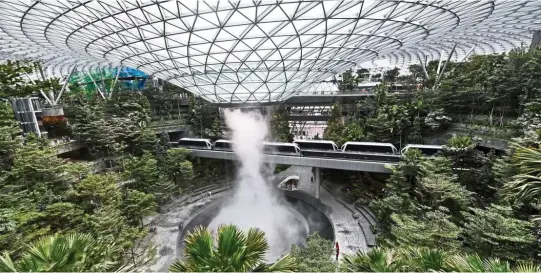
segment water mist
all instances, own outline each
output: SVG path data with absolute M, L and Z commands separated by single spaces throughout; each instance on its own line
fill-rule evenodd
M 276 188 L 262 174 L 264 162 L 263 143 L 267 137 L 268 131 L 267 120 L 257 113 L 253 112 L 242 112 L 238 110 L 225 110 L 225 117 L 226 123 L 231 132 L 231 137 L 233 144 L 233 148 L 241 164 L 238 170 L 235 192 L 208 227 L 214 229 L 221 224 L 235 224 L 245 231 L 254 226 L 263 230 L 269 243 L 270 249 L 267 255 L 267 260 L 274 260 L 289 249 L 292 244 L 298 244 L 304 241 L 308 232 L 308 225 L 301 214 L 282 202 Z

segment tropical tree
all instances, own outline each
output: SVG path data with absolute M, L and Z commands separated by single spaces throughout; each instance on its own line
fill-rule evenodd
M 471 208 L 471 212 L 466 214 L 466 222 L 464 226 L 463 232 L 465 239 L 465 244 L 468 248 L 485 257 L 489 256 L 503 258 L 510 260 L 522 260 L 532 258 L 535 252 L 536 241 L 532 231 L 533 227 L 531 222 L 518 219 L 515 217 L 513 209 L 509 207 L 492 204 L 487 209 Z
M 397 245 L 404 246 L 415 246 L 431 248 L 437 246 L 450 251 L 458 250 L 461 244 L 457 239 L 460 233 L 461 229 L 455 224 L 451 220 L 446 209 L 441 208 L 441 210 L 429 211 L 418 216 L 402 214 L 392 214 L 391 218 L 395 224 L 391 228 L 391 235 Z
M 351 91 L 357 86 L 358 80 L 353 73 L 353 69 L 348 69 L 348 70 L 340 75 L 341 76 L 341 80 L 339 84 L 339 90 L 342 91 Z
M 457 255 L 450 257 L 447 265 L 448 269 L 449 269 L 455 272 L 511 272 L 511 268 L 509 262 L 501 260 L 497 258 L 491 258 L 483 259 L 477 254 L 470 254 L 468 255 Z
M 326 127 L 324 132 L 323 139 L 332 140 L 336 142 L 340 145 L 341 144 L 341 134 L 343 129 L 342 118 L 341 108 L 341 104 L 337 103 L 336 103 L 332 106 L 329 119 L 327 122 L 327 127 Z
M 216 117 L 213 121 L 213 122 L 208 131 L 209 131 L 209 137 L 214 141 L 222 138 L 223 136 L 222 120 L 218 117 Z
M 336 266 L 332 258 L 334 250 L 333 249 L 333 242 L 322 238 L 319 234 L 315 233 L 308 236 L 306 243 L 302 246 L 294 245 L 291 250 L 291 255 L 297 262 L 299 272 L 332 272 L 336 270 Z
M 445 271 L 446 267 L 446 263 L 449 256 L 448 252 L 444 251 L 440 249 L 428 248 L 412 247 L 408 247 L 410 248 L 401 249 L 401 255 L 403 259 L 407 265 L 408 271 L 417 272 L 440 272 Z
M 198 136 L 203 138 L 211 136 L 212 132 L 208 132 L 213 129 L 213 124 L 215 124 L 215 118 L 219 116 L 218 107 L 215 106 L 204 100 L 200 98 L 196 98 L 192 96 L 189 100 L 189 107 L 186 122 L 189 127 L 191 132 Z
M 155 195 L 158 202 L 163 202 L 169 198 L 175 191 L 175 186 L 161 171 L 158 166 L 158 162 L 150 152 L 145 152 L 141 157 L 133 157 L 126 160 L 124 164 L 125 170 L 123 176 L 127 179 L 126 183 L 126 187 L 146 193 L 150 193 Z
M 145 151 L 155 154 L 158 152 L 158 146 L 160 141 L 156 134 L 154 130 L 147 128 L 143 128 L 137 132 L 133 141 L 133 145 L 130 145 L 130 154 L 137 156 L 142 156 Z
M 108 259 L 107 255 L 99 255 L 104 259 L 96 259 L 96 251 L 103 251 L 106 249 L 96 248 L 97 241 L 91 235 L 79 233 L 71 233 L 73 234 L 61 235 L 56 234 L 52 236 L 43 238 L 27 248 L 26 251 L 20 259 L 13 261 L 7 252 L 0 258 L 0 271 L 5 272 L 69 272 L 92 271 L 106 271 L 111 269 L 115 266 L 115 262 Z M 114 246 L 110 246 L 108 252 L 113 250 Z
M 41 70 L 41 66 L 39 62 L 23 61 L 11 61 L 9 60 L 0 64 L 0 97 L 25 97 L 31 95 L 37 95 L 41 90 L 41 95 L 46 95 L 43 91 L 50 90 L 60 90 L 59 79 L 54 78 L 35 80 L 29 80 L 24 76 Z M 48 92 L 47 92 L 49 96 L 52 95 Z
M 395 250 L 386 248 L 376 248 L 367 252 L 359 251 L 352 255 L 345 255 L 340 265 L 341 271 L 352 272 L 402 272 L 406 267 L 406 263 L 400 256 L 399 252 Z
M 515 150 L 512 156 L 511 161 L 515 168 L 517 173 L 511 177 L 512 180 L 506 183 L 502 189 L 502 193 L 511 200 L 514 200 L 518 202 L 535 202 L 540 200 L 541 196 L 541 153 L 538 148 L 530 147 L 524 147 L 516 144 Z
M 250 228 L 248 232 L 244 232 L 234 225 L 223 225 L 218 228 L 215 240 L 210 229 L 201 226 L 186 235 L 184 239 L 185 245 L 184 255 L 186 256 L 184 260 L 177 260 L 170 266 L 169 270 L 175 272 L 259 272 L 263 271 L 268 272 L 275 272 L 279 271 L 288 272 L 293 272 L 296 268 L 295 261 L 289 254 L 284 256 L 274 263 L 270 264 L 265 263 L 264 258 L 269 248 L 264 232 L 256 228 Z
M 57 157 L 55 148 L 28 141 L 26 145 L 16 146 L 11 165 L 8 172 L 0 172 L 0 215 L 0 227 L 3 231 L 0 235 L 0 249 L 7 250 L 16 257 L 25 245 L 34 241 L 38 238 L 52 233 L 51 226 L 63 228 L 55 219 L 48 219 L 43 217 L 55 213 L 54 207 L 47 210 L 50 205 L 65 200 L 67 191 L 80 180 L 81 175 L 88 173 L 88 169 L 78 164 L 67 164 L 64 160 Z
M 450 160 L 445 157 L 437 156 L 421 162 L 421 174 L 415 189 L 416 196 L 423 205 L 429 206 L 435 209 L 440 206 L 444 206 L 456 214 L 459 211 L 466 208 L 471 202 L 473 193 L 467 190 L 464 186 L 460 184 L 457 176 L 452 171 L 452 164 Z
M 88 213 L 92 213 L 97 209 L 103 206 L 118 206 L 121 200 L 122 194 L 119 187 L 120 179 L 118 175 L 112 174 L 93 174 L 88 176 L 75 185 L 74 190 L 70 192 L 70 199 L 76 203 Z
M 526 262 L 519 262 L 512 266 L 508 261 L 490 257 L 484 258 L 475 253 L 468 254 L 462 253 L 455 253 L 433 248 L 426 248 L 410 247 L 408 248 L 395 249 L 387 248 L 376 248 L 366 252 L 359 251 L 352 255 L 345 255 L 341 264 L 341 270 L 351 272 L 540 272 L 541 266 L 530 261 Z
M 14 113 L 12 108 L 8 101 L 4 101 L 0 100 L 0 171 L 8 170 L 13 162 L 13 157 L 15 153 L 16 148 L 21 144 L 21 139 L 18 137 L 21 131 L 18 124 L 14 118 Z
M 361 68 L 356 71 L 357 75 L 356 80 L 358 81 L 356 82 L 361 82 L 367 80 L 368 77 L 370 72 L 368 69 L 364 68 Z
M 293 142 L 293 135 L 290 131 L 288 117 L 288 112 L 287 108 L 283 106 L 279 106 L 271 116 L 270 125 L 270 132 L 273 139 L 280 142 Z
M 113 96 L 110 100 L 106 101 L 105 110 L 108 116 L 112 116 L 122 118 L 128 118 L 134 124 L 140 127 L 145 127 L 150 121 L 150 104 L 148 100 L 145 96 L 138 92 L 129 91 L 125 90 L 125 91 L 113 93 Z
M 422 212 L 418 199 L 413 198 L 417 184 L 418 176 L 421 171 L 421 165 L 424 160 L 421 152 L 416 149 L 409 149 L 398 164 L 399 165 L 389 167 L 392 172 L 384 190 L 385 195 L 382 199 L 378 199 L 371 201 L 370 206 L 376 213 L 380 222 L 378 226 L 382 232 L 388 232 L 393 222 L 390 215 L 397 214 L 406 214 L 417 215 Z
M 186 149 L 180 148 L 175 149 L 171 149 L 167 150 L 160 166 L 163 172 L 168 176 L 169 180 L 173 181 L 176 186 L 182 188 L 188 188 L 188 182 L 193 178 L 194 174 L 193 166 L 191 162 L 187 160 L 189 153 Z
M 126 220 L 131 224 L 135 226 L 139 225 L 139 226 L 143 227 L 143 217 L 155 213 L 157 209 L 157 205 L 155 196 L 151 194 L 147 194 L 136 190 L 125 190 L 123 194 L 122 207 L 122 213 Z
M 392 84 L 397 78 L 400 72 L 400 69 L 396 67 L 395 68 L 385 71 L 383 77 L 384 81 Z

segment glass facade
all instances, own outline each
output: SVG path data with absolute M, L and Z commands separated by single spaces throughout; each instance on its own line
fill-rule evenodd
M 51 71 L 65 75 L 76 65 L 78 69 L 93 70 L 105 67 L 130 67 L 180 86 L 212 102 L 222 103 L 267 102 L 280 101 L 299 92 L 307 92 L 316 84 L 359 64 L 402 66 L 423 59 L 438 59 L 443 55 L 449 55 L 456 44 L 450 60 L 460 60 L 469 54 L 487 54 L 507 51 L 523 44 L 529 45 L 533 33 L 541 24 L 541 2 L 522 0 L 481 0 L 477 1 L 439 0 L 290 1 L 134 1 L 81 1 L 36 1 L 0 0 L 0 58 L 33 58 L 42 60 Z

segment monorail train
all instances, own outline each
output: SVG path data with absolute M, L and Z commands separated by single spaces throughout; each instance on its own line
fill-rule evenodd
M 206 139 L 188 138 L 182 138 L 178 141 L 179 146 L 191 149 L 198 149 L 211 150 L 213 147 L 212 143 L 210 139 Z
M 401 155 L 405 154 L 409 149 L 419 149 L 424 156 L 431 156 L 435 155 L 442 150 L 443 146 L 433 145 L 408 144 L 399 153 L 395 146 L 390 143 L 366 142 L 346 142 L 340 149 L 334 141 L 324 140 L 297 140 L 292 143 L 264 142 L 264 151 L 268 154 L 314 157 L 319 157 L 353 159 L 372 161 L 396 162 L 400 161 Z M 213 143 L 209 139 L 187 138 L 181 138 L 178 143 L 179 146 L 191 149 L 206 150 L 213 150 L 233 152 L 233 142 L 230 140 L 218 140 Z M 482 147 L 477 147 L 478 150 L 488 153 L 493 149 Z M 494 151 L 498 154 L 506 153 L 504 151 Z
M 212 144 L 209 139 L 182 138 L 179 142 L 179 146 L 191 149 L 208 150 L 228 151 L 231 152 L 233 151 L 233 142 L 230 140 L 218 140 Z M 301 150 L 297 144 L 293 143 L 264 142 L 263 147 L 265 153 L 271 154 L 290 155 L 294 155 L 298 156 L 302 155 Z
M 303 156 L 312 157 L 325 157 L 351 159 L 358 159 L 376 161 L 386 161 L 397 162 L 401 159 L 396 148 L 392 144 L 388 143 L 360 142 L 346 142 L 340 149 L 335 142 L 326 140 L 300 140 L 294 142 L 300 145 Z
M 364 142 L 346 142 L 340 149 L 334 141 L 322 140 L 298 140 L 293 143 L 267 142 L 263 143 L 264 152 L 268 154 L 286 155 L 316 157 L 324 157 L 367 160 L 374 161 L 383 161 L 398 162 L 401 156 L 395 146 L 390 143 Z M 183 138 L 178 142 L 179 146 L 191 149 L 227 151 L 233 152 L 233 142 L 230 140 L 218 140 L 213 143 L 208 139 Z M 400 152 L 404 153 L 409 149 L 413 148 L 418 149 L 426 156 L 432 156 L 442 149 L 442 146 L 430 145 L 421 145 L 409 144 Z

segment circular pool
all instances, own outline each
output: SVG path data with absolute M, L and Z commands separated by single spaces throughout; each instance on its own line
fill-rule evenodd
M 334 229 L 331 221 L 323 211 L 325 211 L 324 205 L 315 200 L 306 201 L 302 194 L 285 193 L 286 195 L 282 202 L 286 203 L 289 209 L 291 214 L 295 215 L 296 219 L 296 223 L 292 223 L 301 228 L 295 237 L 283 236 L 287 241 L 280 244 L 272 244 L 267 259 L 270 261 L 277 259 L 283 254 L 289 252 L 291 245 L 296 244 L 303 244 L 306 240 L 307 236 L 316 232 L 323 238 L 334 241 Z M 181 257 L 185 246 L 183 239 L 186 234 L 198 226 L 214 227 L 218 224 L 213 222 L 219 213 L 227 198 L 223 198 L 213 202 L 209 205 L 200 208 L 191 219 L 184 223 L 184 228 L 180 233 L 178 239 L 178 247 L 177 256 Z M 279 232 L 287 232 L 287 226 L 283 226 L 283 231 L 281 227 Z

